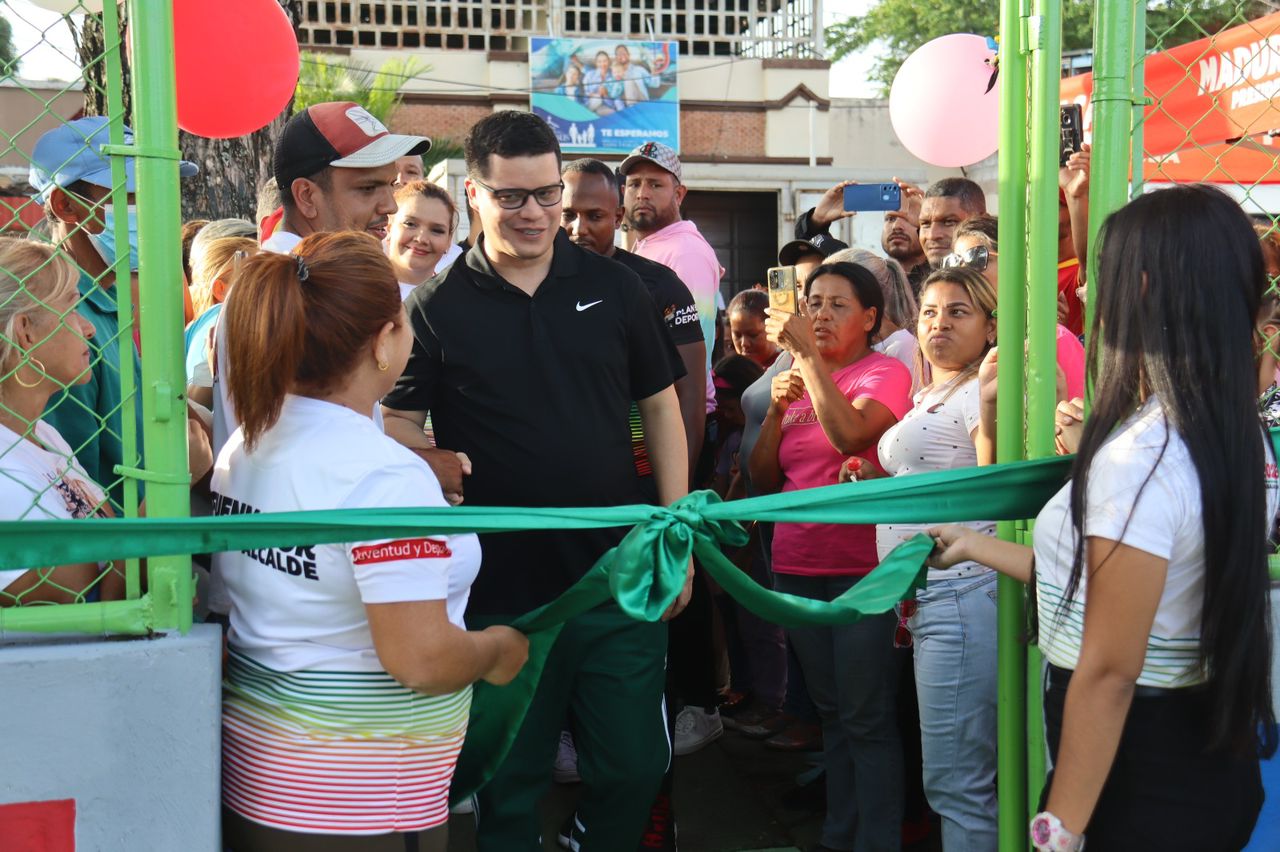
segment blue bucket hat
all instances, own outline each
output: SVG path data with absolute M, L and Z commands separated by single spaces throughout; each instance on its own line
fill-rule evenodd
M 40 199 L 45 200 L 54 187 L 66 187 L 78 181 L 110 189 L 112 185 L 110 158 L 100 151 L 110 141 L 107 117 L 93 116 L 78 119 L 62 124 L 42 135 L 34 147 L 28 182 L 38 191 Z M 124 159 L 127 192 L 136 192 L 135 158 L 129 157 Z M 180 161 L 180 177 L 189 177 L 199 173 L 198 165 L 188 161 Z M 133 144 L 133 131 L 124 127 L 124 144 Z

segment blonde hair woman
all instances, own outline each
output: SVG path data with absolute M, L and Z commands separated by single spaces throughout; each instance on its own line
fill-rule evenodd
M 0 520 L 73 519 L 111 515 L 104 490 L 83 471 L 71 448 L 55 428 L 41 420 L 50 397 L 63 388 L 87 382 L 90 377 L 90 349 L 87 341 L 95 334 L 91 324 L 77 314 L 79 270 L 63 255 L 50 245 L 0 237 L 0 489 Z M 121 597 L 123 580 L 101 563 L 81 563 L 24 570 L 0 570 L 0 606 L 70 602 L 85 594 L 92 599 Z

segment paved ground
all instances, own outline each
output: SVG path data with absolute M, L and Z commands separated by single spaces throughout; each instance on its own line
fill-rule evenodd
M 823 804 L 812 795 L 796 794 L 796 777 L 810 766 L 805 756 L 771 751 L 733 732 L 727 732 L 719 741 L 693 755 L 677 758 L 675 798 L 680 852 L 795 852 L 808 849 L 818 841 Z M 555 829 L 573 809 L 576 787 L 555 785 L 543 803 L 545 850 L 555 852 Z M 454 816 L 450 824 L 450 852 L 472 852 L 474 829 L 469 816 Z M 937 840 L 911 846 L 911 852 L 937 852 Z

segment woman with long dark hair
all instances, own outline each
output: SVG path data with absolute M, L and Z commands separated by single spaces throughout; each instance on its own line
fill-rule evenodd
M 1049 664 L 1044 709 L 1053 769 L 1030 834 L 1036 849 L 1088 849 L 1238 850 L 1248 842 L 1263 799 L 1258 759 L 1276 750 L 1270 674 L 1271 645 L 1267 537 L 1277 502 L 1277 471 L 1257 414 L 1254 328 L 1266 284 L 1262 255 L 1247 218 L 1233 200 L 1211 188 L 1190 185 L 1144 195 L 1110 216 L 1104 227 L 1088 366 L 1097 390 L 1069 482 L 1039 513 L 1033 548 L 1002 542 L 953 524 L 931 530 L 939 545 L 932 562 L 942 568 L 970 558 L 1035 585 L 1040 646 Z

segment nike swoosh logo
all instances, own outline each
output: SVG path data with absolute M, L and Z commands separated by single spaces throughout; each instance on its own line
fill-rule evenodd
M 576 310 L 580 312 L 584 311 L 596 305 L 600 304 L 604 300 L 599 300 L 585 304 L 585 305 L 579 301 L 576 305 Z

